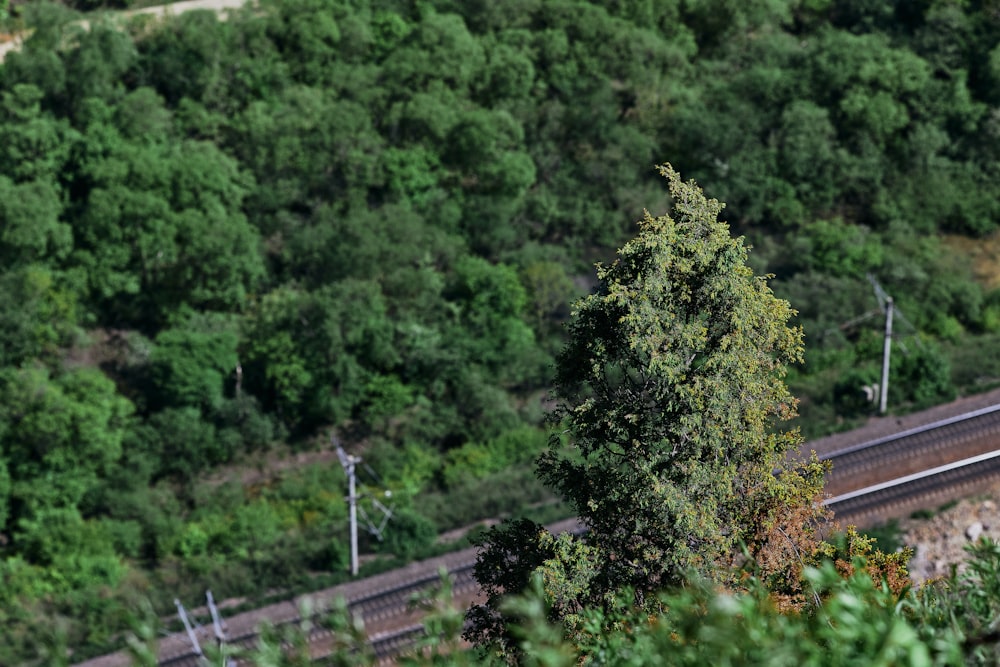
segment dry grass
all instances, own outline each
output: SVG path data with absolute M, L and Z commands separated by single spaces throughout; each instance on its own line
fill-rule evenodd
M 981 238 L 972 238 L 954 235 L 944 237 L 943 242 L 946 247 L 957 255 L 968 259 L 971 263 L 975 279 L 986 289 L 990 290 L 1000 287 L 1000 233 L 995 233 L 987 237 Z

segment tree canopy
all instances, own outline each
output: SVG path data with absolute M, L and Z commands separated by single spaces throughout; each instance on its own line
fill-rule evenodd
M 718 218 L 723 205 L 705 197 L 694 183 L 684 183 L 671 167 L 661 167 L 674 202 L 672 215 L 643 217 L 637 237 L 624 245 L 611 265 L 599 268 L 600 291 L 577 302 L 566 347 L 559 357 L 555 383 L 572 449 L 580 452 L 580 462 L 551 451 L 539 463 L 540 475 L 575 506 L 588 528 L 594 545 L 607 550 L 623 570 L 622 583 L 652 585 L 675 584 L 687 569 L 708 567 L 731 550 L 754 528 L 748 512 L 761 488 L 769 486 L 787 451 L 801 441 L 794 433 L 774 433 L 774 422 L 794 415 L 794 402 L 784 382 L 785 365 L 802 359 L 802 330 L 788 326 L 794 311 L 746 266 L 747 250 Z
M 723 582 L 736 576 L 733 565 L 742 547 L 755 557 L 768 547 L 768 532 L 777 529 L 810 560 L 824 547 L 809 539 L 823 513 L 816 500 L 822 489 L 821 472 L 814 464 L 800 474 L 774 475 L 802 440 L 796 431 L 780 431 L 780 422 L 793 417 L 795 403 L 785 383 L 786 364 L 802 360 L 802 331 L 788 324 L 795 311 L 747 267 L 747 248 L 718 217 L 723 205 L 705 196 L 695 182 L 684 182 L 670 165 L 658 167 L 667 180 L 673 204 L 671 215 L 644 214 L 637 237 L 624 244 L 612 265 L 598 266 L 599 290 L 577 302 L 568 330 L 568 343 L 556 362 L 555 393 L 560 403 L 555 415 L 564 429 L 538 463 L 538 475 L 573 507 L 586 532 L 585 538 L 550 538 L 540 527 L 518 526 L 510 536 L 499 528 L 486 538 L 476 568 L 477 579 L 492 594 L 487 606 L 496 607 L 501 589 L 510 594 L 512 576 L 527 580 L 517 567 L 539 568 L 538 558 L 511 562 L 513 552 L 543 553 L 547 591 L 556 590 L 555 615 L 567 616 L 585 605 L 600 604 L 629 589 L 641 604 L 655 600 L 652 594 L 696 576 Z M 479 624 L 470 634 L 479 638 L 499 633 L 495 618 L 482 608 L 471 613 Z

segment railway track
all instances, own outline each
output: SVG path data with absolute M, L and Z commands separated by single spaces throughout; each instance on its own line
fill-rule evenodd
M 832 461 L 833 468 L 826 481 L 826 491 L 834 496 L 952 463 L 1000 448 L 1000 404 L 940 420 L 847 447 L 819 454 L 819 459 Z
M 818 457 L 833 464 L 826 481 L 827 504 L 842 523 L 851 523 L 864 527 L 907 515 L 915 510 L 936 507 L 948 501 L 982 492 L 1000 479 L 1000 404 L 941 419 L 856 444 L 823 452 Z
M 413 608 L 412 600 L 426 594 L 440 583 L 441 572 L 417 576 L 404 582 L 347 601 L 347 612 L 353 618 L 362 620 L 369 631 L 369 648 L 379 664 L 391 664 L 396 656 L 415 645 L 426 633 L 420 619 L 422 611 Z M 463 552 L 460 562 L 444 573 L 450 578 L 453 598 L 457 601 L 470 601 L 478 595 L 478 585 L 473 577 L 474 557 Z M 319 611 L 311 618 L 313 628 L 308 632 L 308 639 L 314 658 L 321 659 L 332 652 L 338 643 L 335 633 L 321 624 L 323 611 Z M 161 652 L 160 667 L 206 667 L 206 661 L 188 643 L 186 649 L 164 656 Z M 246 649 L 251 649 L 256 646 L 260 635 L 256 627 L 250 630 L 228 635 L 226 645 L 237 656 Z M 303 619 L 299 614 L 273 624 L 279 629 L 284 626 L 301 626 Z M 207 634 L 208 628 L 201 628 L 196 634 L 202 647 L 215 640 Z M 89 667 L 99 667 L 111 655 L 81 664 Z M 236 656 L 235 664 L 245 664 Z M 127 665 L 128 661 L 112 663 Z
M 916 510 L 939 506 L 957 498 L 970 496 L 982 492 L 1000 480 L 1000 451 L 994 451 L 905 476 L 829 498 L 825 502 L 837 515 L 850 518 L 852 523 L 869 525 L 878 521 L 906 515 Z
M 829 498 L 825 502 L 842 522 L 864 527 L 923 508 L 936 507 L 952 499 L 981 493 L 1000 479 L 1000 405 L 993 405 L 847 446 L 828 449 L 817 454 L 834 465 L 828 479 Z M 390 664 L 395 656 L 414 646 L 424 634 L 419 612 L 412 609 L 411 599 L 437 585 L 441 568 L 451 577 L 455 602 L 467 606 L 479 593 L 472 575 L 476 549 L 468 549 L 407 567 L 403 572 L 390 573 L 315 594 L 320 607 L 337 597 L 345 598 L 350 614 L 363 620 L 368 633 L 370 649 L 381 664 Z M 301 623 L 297 605 L 290 602 L 242 615 L 257 619 L 253 624 L 239 616 L 229 620 L 230 636 L 227 644 L 246 649 L 256 644 L 259 620 L 268 619 L 276 625 Z M 171 649 L 161 645 L 161 667 L 184 667 L 204 664 L 185 641 L 172 639 Z M 123 667 L 129 663 L 117 654 L 82 663 L 81 667 Z M 312 646 L 333 642 L 329 631 L 318 627 L 308 636 Z M 574 519 L 549 527 L 555 532 L 578 529 Z

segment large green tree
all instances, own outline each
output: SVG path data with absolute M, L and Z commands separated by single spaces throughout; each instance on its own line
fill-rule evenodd
M 787 324 L 795 311 L 746 266 L 748 250 L 717 217 L 723 207 L 666 165 L 658 169 L 668 181 L 674 213 L 657 217 L 647 214 L 639 224 L 639 235 L 620 250 L 614 264 L 599 267 L 600 290 L 578 302 L 569 329 L 569 341 L 557 364 L 556 393 L 566 438 L 556 438 L 537 466 L 543 480 L 573 505 L 588 533 L 584 544 L 565 537 L 555 541 L 541 529 L 515 528 L 522 538 L 512 545 L 508 535 L 489 536 L 475 573 L 489 593 L 511 588 L 510 555 L 535 566 L 542 560 L 556 615 L 567 617 L 584 605 L 609 601 L 617 591 L 631 589 L 640 604 L 656 599 L 650 593 L 680 583 L 693 573 L 721 582 L 732 576 L 733 557 L 743 544 L 763 561 L 782 567 L 772 550 L 799 552 L 810 558 L 818 545 L 803 527 L 815 513 L 811 502 L 819 487 L 815 466 L 804 476 L 794 471 L 777 478 L 773 472 L 800 441 L 797 432 L 776 431 L 775 424 L 794 415 L 795 403 L 784 382 L 785 366 L 802 358 L 802 331 Z M 474 614 L 486 638 L 491 637 L 490 613 Z M 773 539 L 774 531 L 788 537 L 785 546 Z
M 0 458 L 5 459 L 10 477 L 10 520 L 38 517 L 50 508 L 77 508 L 86 494 L 98 486 L 99 480 L 121 455 L 125 424 L 133 409 L 131 404 L 115 392 L 113 383 L 99 371 L 87 368 L 68 371 L 55 377 L 45 368 L 7 369 L 0 372 Z M 9 499 L 1 498 L 0 506 Z

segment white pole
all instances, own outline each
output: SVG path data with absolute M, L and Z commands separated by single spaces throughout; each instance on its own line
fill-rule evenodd
M 178 610 L 178 613 L 182 621 L 195 653 L 199 658 L 203 658 L 203 653 L 185 610 L 183 606 L 179 600 L 175 598 L 174 602 Z
M 338 457 L 348 477 L 349 487 L 348 499 L 349 503 L 350 536 L 351 548 L 351 574 L 355 577 L 358 573 L 358 543 L 357 520 L 357 501 L 355 468 L 357 463 L 361 462 L 361 458 L 346 454 L 335 435 L 330 437 L 336 448 Z
M 218 610 L 215 604 L 213 596 L 210 590 L 206 590 L 206 596 L 213 623 L 214 632 L 217 640 L 220 644 L 225 643 L 225 633 L 223 629 L 221 619 L 219 615 Z
M 881 384 L 879 414 L 885 414 L 887 407 L 887 402 L 892 330 L 893 310 L 893 301 L 892 297 L 886 297 L 886 319 Z
M 331 435 L 330 439 L 337 448 L 337 456 L 340 460 L 340 465 L 344 466 L 344 471 L 347 475 L 347 500 L 351 508 L 351 576 L 358 576 L 358 506 L 357 477 L 354 473 L 355 466 L 361 462 L 361 458 L 347 454 L 335 435 Z
M 357 576 L 359 568 L 358 545 L 357 508 L 356 482 L 355 467 L 357 460 L 354 456 L 348 456 L 349 466 L 348 465 L 349 486 L 350 522 L 351 562 L 351 572 L 352 576 Z

